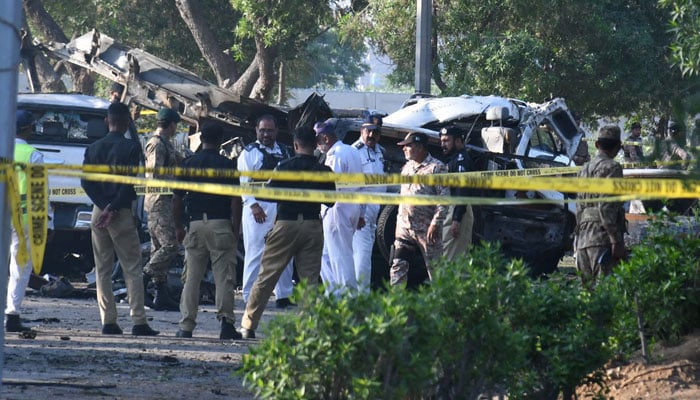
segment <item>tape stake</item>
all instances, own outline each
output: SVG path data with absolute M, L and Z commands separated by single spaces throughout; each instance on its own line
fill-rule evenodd
M 47 238 L 48 220 L 48 174 L 44 165 L 30 165 L 28 173 L 27 207 L 28 211 L 28 222 L 30 246 L 34 272 L 38 275 L 41 271 Z

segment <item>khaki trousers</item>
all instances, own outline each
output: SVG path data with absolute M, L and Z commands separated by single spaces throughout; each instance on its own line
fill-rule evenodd
M 443 254 L 448 261 L 453 261 L 458 255 L 465 255 L 468 253 L 472 240 L 472 233 L 474 221 L 474 215 L 471 205 L 467 205 L 465 214 L 461 218 L 459 235 L 456 239 L 450 232 L 453 220 L 454 206 L 450 206 L 449 211 L 443 226 Z
M 201 280 L 206 272 L 207 264 L 211 259 L 211 266 L 214 277 L 216 290 L 215 294 L 216 316 L 219 321 L 223 318 L 232 323 L 235 319 L 234 310 L 234 299 L 236 279 L 236 251 L 237 245 L 232 228 L 231 221 L 227 219 L 218 219 L 210 220 L 206 218 L 189 222 L 189 229 L 184 241 L 186 253 L 186 277 L 181 297 L 180 305 L 181 317 L 179 324 L 181 330 L 190 332 L 194 330 L 198 311 Z
M 114 257 L 115 253 L 120 262 L 127 288 L 131 319 L 135 325 L 147 323 L 144 305 L 144 290 L 142 276 L 142 267 L 141 248 L 135 220 L 130 209 L 119 209 L 108 227 L 104 229 L 100 229 L 93 227 L 103 210 L 94 205 L 92 215 L 92 229 L 91 233 L 95 264 L 97 297 L 102 324 L 113 324 L 117 322 L 117 310 L 112 288 L 112 273 L 115 261 Z
M 278 220 L 266 238 L 265 247 L 261 262 L 261 268 L 252 288 L 241 325 L 245 329 L 256 330 L 274 287 L 289 261 L 294 257 L 298 275 L 301 280 L 306 280 L 310 288 L 317 285 L 319 281 L 324 238 L 321 220 L 305 220 L 300 218 L 294 221 Z

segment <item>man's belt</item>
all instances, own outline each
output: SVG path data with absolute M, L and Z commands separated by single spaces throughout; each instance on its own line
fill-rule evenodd
M 277 219 L 279 221 L 294 221 L 313 220 L 317 220 L 321 219 L 319 214 L 309 215 L 303 213 L 299 213 L 291 215 L 280 215 L 278 212 Z
M 230 219 L 230 214 L 227 214 L 219 212 L 189 212 L 189 221 L 205 220 L 228 219 Z

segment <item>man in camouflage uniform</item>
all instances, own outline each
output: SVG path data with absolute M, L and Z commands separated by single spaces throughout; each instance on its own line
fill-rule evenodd
M 579 193 L 578 198 L 582 200 L 591 200 L 591 202 L 582 202 L 577 205 L 577 213 L 576 266 L 581 275 L 583 283 L 592 288 L 600 276 L 610 274 L 613 268 L 625 255 L 626 251 L 623 236 L 626 231 L 626 225 L 623 204 L 619 202 L 594 202 L 602 195 L 591 193 Z M 595 145 L 598 150 L 596 156 L 588 163 L 584 165 L 579 173 L 579 177 L 586 178 L 622 178 L 622 166 L 613 159 L 621 149 L 620 130 L 618 126 L 611 125 L 602 127 L 599 133 Z
M 409 267 L 408 258 L 418 247 L 424 259 L 429 278 L 432 279 L 432 268 L 435 262 L 442 254 L 443 247 L 442 238 L 443 223 L 447 213 L 447 207 L 443 205 L 418 206 L 405 204 L 401 204 L 398 211 L 394 247 L 394 254 L 390 271 L 390 281 L 392 285 L 406 284 Z M 402 146 L 407 161 L 402 170 L 402 175 L 428 175 L 448 172 L 447 167 L 440 161 L 431 156 L 427 148 L 428 140 L 427 135 L 417 132 L 412 132 L 407 135 L 405 139 L 397 144 Z M 447 196 L 451 193 L 448 187 L 419 184 L 402 184 L 401 189 L 401 196 L 414 195 L 430 195 Z
M 154 193 L 145 195 L 144 207 L 148 214 L 148 228 L 151 239 L 151 255 L 147 264 L 144 268 L 144 273 L 149 276 L 156 287 L 156 294 L 152 304 L 147 304 L 157 310 L 164 310 L 175 311 L 179 310 L 179 305 L 170 295 L 167 289 L 167 273 L 175 258 L 179 247 L 176 237 L 172 206 L 172 195 Z M 177 124 L 180 120 L 180 116 L 175 110 L 168 108 L 162 108 L 157 115 L 157 129 L 147 143 L 145 151 L 146 163 L 146 168 L 176 167 L 178 163 L 176 153 L 171 140 L 176 132 Z M 147 173 L 145 178 L 160 179 L 171 179 L 172 176 L 159 173 Z
M 624 162 L 631 163 L 642 162 L 644 158 L 643 153 L 642 147 L 641 128 L 641 124 L 637 122 L 631 123 L 631 132 L 626 141 L 627 143 L 623 146 L 624 158 Z
M 667 163 L 676 162 L 683 162 L 680 164 L 671 164 L 661 168 L 669 168 L 678 169 L 682 167 L 687 167 L 688 163 L 693 160 L 692 154 L 685 149 L 686 139 L 682 127 L 678 124 L 674 122 L 670 122 L 668 130 L 668 136 L 665 140 L 661 142 L 662 161 Z

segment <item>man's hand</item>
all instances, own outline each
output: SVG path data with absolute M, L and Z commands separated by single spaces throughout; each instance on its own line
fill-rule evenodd
M 440 233 L 438 228 L 436 224 L 430 224 L 429 229 L 428 227 L 427 235 L 428 243 L 431 244 L 437 244 L 440 238 Z
M 256 223 L 257 223 L 261 224 L 265 222 L 267 217 L 265 212 L 262 208 L 258 203 L 256 203 L 251 206 L 252 213 Z
M 361 230 L 366 224 L 365 218 L 361 216 L 358 221 L 357 228 L 357 230 Z
M 453 221 L 451 225 L 450 232 L 453 238 L 458 238 L 460 233 L 460 222 L 458 221 Z
M 116 214 L 116 211 L 108 210 L 102 212 L 98 218 L 95 224 L 95 227 L 101 229 L 106 229 L 110 224 L 114 218 Z
M 179 243 L 182 243 L 186 235 L 186 231 L 185 231 L 184 227 L 180 226 L 181 227 L 176 227 L 176 237 Z

